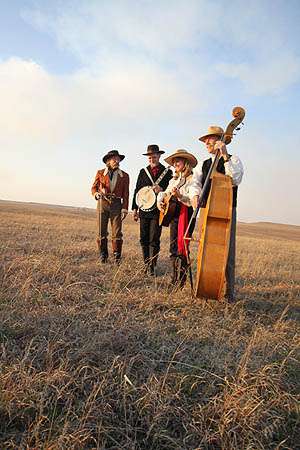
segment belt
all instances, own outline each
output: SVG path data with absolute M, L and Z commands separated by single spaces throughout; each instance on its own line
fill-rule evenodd
M 114 200 L 121 200 L 121 197 L 118 197 L 114 194 L 107 193 L 102 195 L 103 199 L 107 201 L 107 202 L 111 204 Z

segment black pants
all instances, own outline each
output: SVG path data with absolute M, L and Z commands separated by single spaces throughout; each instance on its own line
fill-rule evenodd
M 158 223 L 159 217 L 160 216 L 156 215 L 154 217 L 150 217 L 140 216 L 140 243 L 142 248 L 144 261 L 146 263 L 153 262 L 153 264 L 157 264 L 156 263 L 160 249 L 160 240 L 162 228 Z
M 234 299 L 235 277 L 235 264 L 236 242 L 236 226 L 237 218 L 236 207 L 233 207 L 232 212 L 232 218 L 230 238 L 229 252 L 228 257 L 225 275 L 226 275 L 227 286 L 226 287 L 226 295 L 232 300 Z

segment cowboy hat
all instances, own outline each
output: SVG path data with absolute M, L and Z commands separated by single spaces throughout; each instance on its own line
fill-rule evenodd
M 196 157 L 187 151 L 183 149 L 178 149 L 172 154 L 166 158 L 165 157 L 165 162 L 170 165 L 173 165 L 173 160 L 174 158 L 178 158 L 187 159 L 190 163 L 193 168 L 197 165 L 198 161 L 197 161 Z
M 118 150 L 112 150 L 108 152 L 103 158 L 103 162 L 106 163 L 107 160 L 114 156 L 118 156 L 120 159 L 121 162 L 125 157 L 125 155 L 123 155 L 119 154 Z
M 153 145 L 148 145 L 147 149 L 147 153 L 142 154 L 145 156 L 148 156 L 154 154 L 163 154 L 166 152 L 159 150 L 159 146 L 155 144 L 151 144 Z
M 200 141 L 205 142 L 205 139 L 210 136 L 215 135 L 213 136 L 218 136 L 223 137 L 224 135 L 224 131 L 221 127 L 212 125 L 213 126 L 209 126 L 207 133 L 199 138 Z M 225 144 L 229 144 L 231 141 L 231 137 L 229 136 L 225 136 Z

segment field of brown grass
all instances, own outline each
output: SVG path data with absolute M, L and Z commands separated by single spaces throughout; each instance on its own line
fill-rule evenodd
M 168 230 L 164 230 L 159 274 L 155 280 L 143 276 L 137 226 L 128 216 L 124 228 L 125 242 L 124 259 L 119 267 L 112 264 L 101 266 L 97 259 L 95 239 L 96 224 L 94 211 L 82 208 L 68 208 L 0 201 L 1 215 L 0 328 L 0 449 L 113 449 L 139 450 L 178 449 L 243 450 L 300 448 L 299 421 L 299 355 L 300 227 L 269 224 L 240 224 L 238 234 L 237 273 L 238 301 L 233 305 L 192 299 L 188 286 L 181 292 L 167 293 L 168 275 Z

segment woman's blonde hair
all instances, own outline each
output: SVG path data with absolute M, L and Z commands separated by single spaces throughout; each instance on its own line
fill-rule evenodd
M 181 172 L 183 177 L 186 178 L 192 174 L 193 172 L 192 167 L 189 160 L 183 157 L 181 157 L 177 159 L 180 159 L 184 161 L 184 166 L 182 171 Z M 178 178 L 179 177 L 179 173 L 175 172 L 174 178 Z M 173 162 L 175 158 L 176 159 L 175 157 L 173 160 Z

